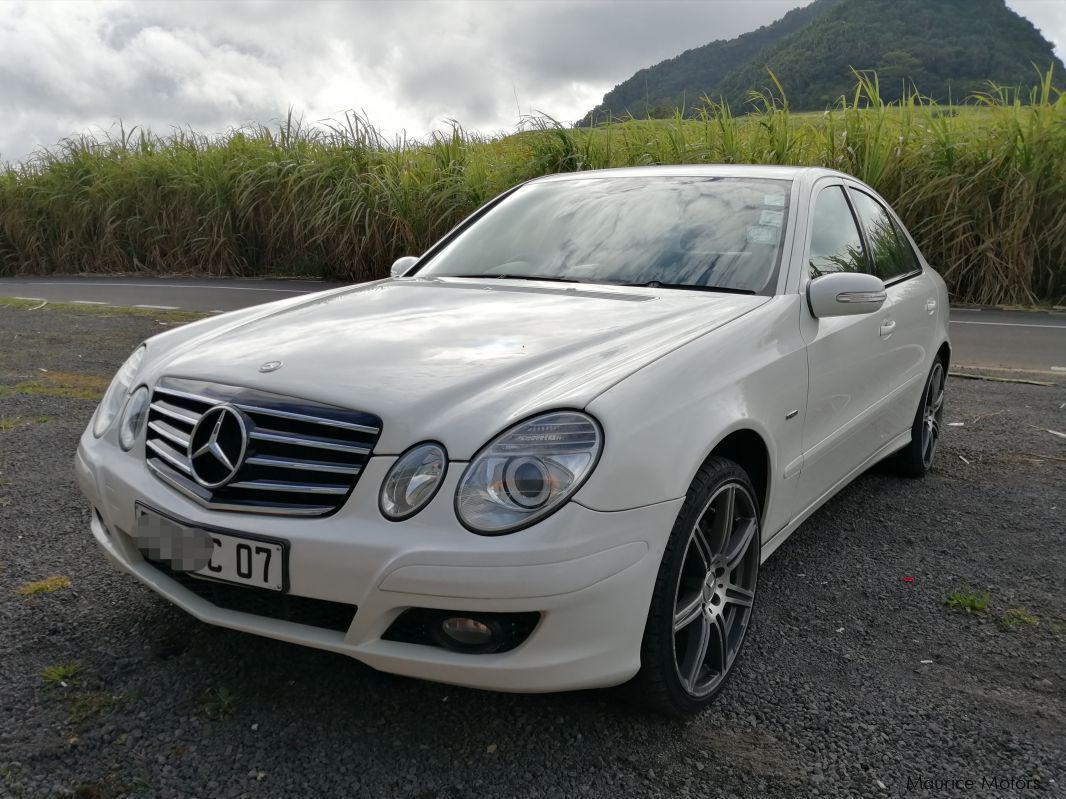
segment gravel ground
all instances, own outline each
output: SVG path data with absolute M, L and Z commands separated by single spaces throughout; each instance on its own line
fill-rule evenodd
M 538 697 L 484 693 L 383 675 L 346 658 L 203 625 L 105 564 L 88 533 L 88 509 L 73 484 L 70 459 L 95 402 L 52 394 L 92 394 L 141 338 L 161 328 L 150 318 L 0 308 L 0 796 L 323 797 L 604 797 L 989 796 L 1062 795 L 1066 709 L 1066 555 L 1063 544 L 1066 497 L 1066 442 L 1046 429 L 1066 431 L 1066 388 L 950 379 L 947 434 L 934 473 L 924 481 L 904 481 L 878 470 L 864 475 L 809 521 L 763 568 L 757 617 L 738 671 L 713 709 L 688 722 L 669 721 L 630 709 L 613 690 Z M 968 585 L 991 596 L 984 613 L 965 614 L 945 607 L 945 596 Z M 54 575 L 69 577 L 71 586 L 29 597 L 18 592 L 26 583 Z M 71 663 L 79 666 L 72 678 L 53 669 L 51 683 L 41 672 Z

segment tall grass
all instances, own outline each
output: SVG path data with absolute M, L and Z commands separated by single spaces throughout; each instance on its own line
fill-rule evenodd
M 942 271 L 956 300 L 980 303 L 1061 302 L 1066 290 L 1066 97 L 1054 87 L 1050 72 L 1027 93 L 996 87 L 962 107 L 941 107 L 914 94 L 891 106 L 881 101 L 876 74 L 856 74 L 855 92 L 825 114 L 792 113 L 776 75 L 769 90 L 753 94 L 744 115 L 706 99 L 696 114 L 655 121 L 621 120 L 591 129 L 573 129 L 544 116 L 527 118 L 513 135 L 489 137 L 467 131 L 455 122 L 426 140 L 388 139 L 358 114 L 312 127 L 291 116 L 274 127 L 250 126 L 210 138 L 185 129 L 162 137 L 138 128 L 108 136 L 72 138 L 0 172 L 0 274 L 68 272 L 227 275 L 308 275 L 357 280 L 383 277 L 395 256 L 420 252 L 474 208 L 509 186 L 542 174 L 619 166 L 684 163 L 763 163 L 826 166 L 855 175 L 882 193 L 901 214 L 929 261 Z

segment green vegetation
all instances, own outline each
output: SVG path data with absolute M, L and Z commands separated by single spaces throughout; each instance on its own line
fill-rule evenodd
M 978 594 L 970 585 L 948 594 L 944 604 L 949 608 L 967 613 L 978 614 L 985 612 L 991 597 L 988 592 Z
M 307 275 L 359 281 L 384 277 L 394 257 L 419 253 L 479 205 L 510 186 L 544 174 L 617 166 L 686 163 L 759 163 L 827 166 L 855 175 L 882 193 L 902 216 L 930 262 L 943 273 L 957 302 L 1022 304 L 1058 301 L 1066 291 L 1066 97 L 1053 86 L 1050 71 L 1021 103 L 1013 92 L 993 88 L 966 107 L 944 107 L 911 94 L 898 104 L 885 103 L 876 75 L 857 75 L 850 99 L 826 114 L 793 114 L 779 86 L 754 97 L 754 113 L 736 118 L 727 105 L 706 105 L 696 119 L 619 122 L 591 129 L 565 128 L 544 117 L 528 119 L 520 132 L 506 137 L 483 137 L 456 126 L 426 142 L 388 141 L 356 114 L 325 127 L 306 127 L 292 117 L 277 129 L 246 128 L 213 139 L 183 131 L 162 138 L 141 130 L 104 140 L 72 139 L 0 174 L 0 274 L 55 272 L 196 274 L 224 276 Z
M 44 372 L 37 378 L 21 382 L 12 386 L 0 387 L 0 396 L 15 394 L 57 397 L 97 401 L 101 399 L 110 382 L 110 378 L 94 375 L 60 372 Z M 42 420 L 48 417 L 37 417 Z
M 58 590 L 70 588 L 72 584 L 69 578 L 61 575 L 54 575 L 44 579 L 24 584 L 18 589 L 18 593 L 24 596 L 33 596 L 45 593 L 51 593 Z
M 4 416 L 0 416 L 0 433 L 10 431 L 20 427 L 29 426 L 35 424 L 44 424 L 51 421 L 52 417 L 48 416 L 40 416 L 32 418 L 17 416 L 8 417 Z
M 1005 610 L 1001 617 L 1001 621 L 1003 625 L 1009 627 L 1021 625 L 1024 626 L 1037 626 L 1039 623 L 1039 617 L 1031 613 L 1024 608 L 1012 608 Z
M 212 688 L 207 690 L 201 699 L 199 710 L 206 717 L 212 720 L 220 720 L 231 717 L 236 713 L 237 705 L 237 696 L 229 690 L 223 687 Z
M 56 687 L 63 683 L 70 683 L 81 672 L 81 668 L 80 664 L 74 663 L 69 664 L 50 666 L 43 669 L 41 673 L 42 679 L 48 687 Z
M 74 695 L 70 699 L 71 722 L 76 725 L 111 711 L 118 703 L 118 698 L 105 692 L 91 691 L 93 692 L 80 692 Z
M 1064 68 L 1050 44 L 1030 22 L 1007 7 L 1004 0 L 816 0 L 808 6 L 791 11 L 776 22 L 727 41 L 714 41 L 640 71 L 605 95 L 603 102 L 582 119 L 583 126 L 612 117 L 671 117 L 677 107 L 697 111 L 705 97 L 729 103 L 736 110 L 744 107 L 751 89 L 768 85 L 767 68 L 784 77 L 792 108 L 822 111 L 851 93 L 851 69 L 877 71 L 885 100 L 902 100 L 913 85 L 938 102 L 951 102 L 983 90 L 990 80 L 1009 87 L 1030 84 L 1034 63 L 1040 70 Z

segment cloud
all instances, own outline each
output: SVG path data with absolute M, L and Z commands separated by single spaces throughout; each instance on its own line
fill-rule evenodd
M 639 69 L 715 39 L 729 38 L 772 21 L 803 2 L 796 0 L 527 0 L 409 0 L 405 2 L 288 2 L 281 0 L 182 2 L 119 0 L 48 2 L 5 3 L 0 21 L 0 159 L 20 160 L 37 147 L 83 131 L 143 125 L 159 132 L 186 125 L 210 135 L 247 122 L 270 123 L 284 118 L 290 108 L 309 121 L 340 117 L 348 109 L 360 110 L 388 133 L 421 137 L 451 119 L 486 133 L 512 129 L 521 115 L 539 110 L 565 122 L 580 118 L 607 90 Z M 1034 19 L 1062 50 L 1066 13 L 1057 2 L 1010 0 L 1012 7 Z

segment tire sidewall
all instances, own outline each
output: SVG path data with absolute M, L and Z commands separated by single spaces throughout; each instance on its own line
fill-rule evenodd
M 717 459 L 710 481 L 701 483 L 697 477 L 674 524 L 662 563 L 646 625 L 642 653 L 642 671 L 654 672 L 654 679 L 664 693 L 669 712 L 679 716 L 686 716 L 706 708 L 728 683 L 739 662 L 758 605 L 759 563 L 755 566 L 754 589 L 755 594 L 744 635 L 738 646 L 737 653 L 725 676 L 714 690 L 706 696 L 697 698 L 690 695 L 682 686 L 675 663 L 673 623 L 676 592 L 691 528 L 713 494 L 726 484 L 736 484 L 749 494 L 754 507 L 759 511 L 756 546 L 762 547 L 761 511 L 757 495 L 746 473 L 738 466 L 723 459 Z

